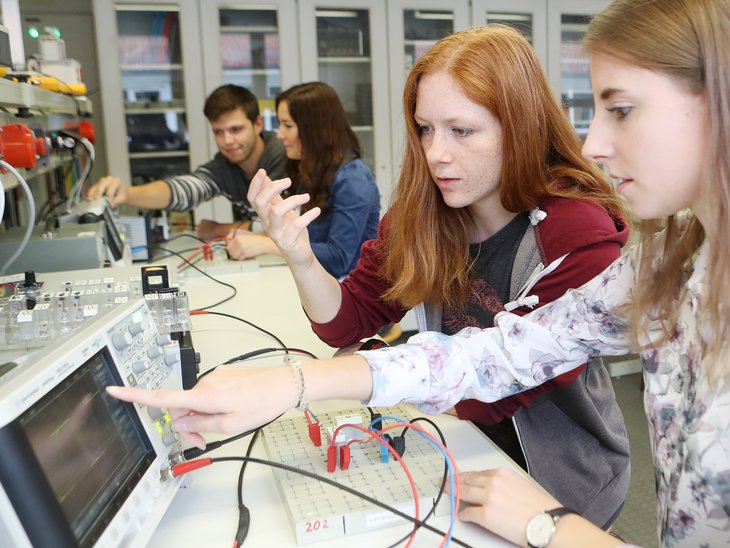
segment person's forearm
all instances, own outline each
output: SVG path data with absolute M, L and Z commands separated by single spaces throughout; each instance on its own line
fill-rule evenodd
M 320 263 L 315 260 L 309 267 L 305 268 L 290 267 L 296 283 L 301 303 L 309 319 L 317 323 L 324 323 L 332 321 L 340 309 L 342 298 L 341 289 L 338 281 L 323 268 Z
M 305 397 L 310 401 L 315 401 L 331 399 L 350 399 L 362 401 L 368 401 L 371 397 L 373 387 L 371 371 L 367 361 L 359 355 L 351 355 L 330 359 L 306 361 L 302 362 L 302 372 L 305 390 Z
M 157 180 L 143 185 L 133 186 L 128 187 L 126 193 L 126 203 L 133 206 L 148 209 L 163 209 L 167 208 L 171 200 L 171 192 L 168 184 L 161 180 Z

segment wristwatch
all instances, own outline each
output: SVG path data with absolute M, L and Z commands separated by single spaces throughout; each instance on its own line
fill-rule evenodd
M 573 509 L 562 507 L 543 512 L 533 517 L 527 524 L 526 533 L 527 544 L 529 548 L 546 548 L 555 534 L 557 521 L 563 516 L 567 514 L 578 514 Z

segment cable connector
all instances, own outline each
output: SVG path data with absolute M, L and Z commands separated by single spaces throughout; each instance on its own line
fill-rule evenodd
M 182 452 L 182 456 L 185 461 L 190 461 L 199 457 L 215 449 L 219 448 L 223 444 L 219 441 L 207 443 L 205 448 L 203 449 L 197 447 L 193 447 L 186 449 Z
M 402 457 L 405 451 L 405 439 L 403 435 L 392 437 L 388 434 L 384 434 L 383 437 L 389 446 L 401 457 Z M 390 452 L 388 448 L 385 444 L 381 444 L 380 449 L 381 463 L 389 463 L 389 456 Z
M 370 414 L 370 419 L 371 429 L 376 432 L 380 432 L 383 427 L 382 416 L 380 413 L 372 412 Z
M 343 445 L 339 448 L 340 470 L 348 470 L 350 463 L 351 454 L 349 445 Z
M 165 482 L 169 480 L 174 479 L 175 477 L 174 473 L 172 471 L 172 464 L 171 466 L 167 466 L 161 469 L 160 472 L 160 482 L 164 483 Z
M 392 438 L 389 442 L 391 446 L 395 451 L 398 455 L 402 457 L 405 451 L 405 438 L 403 435 L 399 435 Z
M 233 548 L 237 548 L 241 546 L 245 540 L 249 531 L 250 521 L 250 510 L 243 504 L 239 504 L 239 515 L 238 526 L 234 541 Z
M 308 430 L 309 436 L 315 447 L 320 447 L 322 443 L 321 436 L 321 432 L 319 423 L 309 423 L 308 426 Z
M 183 463 L 176 465 L 171 468 L 171 472 L 173 477 L 178 477 L 198 469 L 212 464 L 212 459 L 208 458 L 205 458 Z
M 337 463 L 337 447 L 334 443 L 328 447 L 327 452 L 327 471 L 331 473 L 335 471 Z
M 168 459 L 171 466 L 177 465 L 191 459 L 185 459 L 184 452 L 178 451 L 168 454 Z

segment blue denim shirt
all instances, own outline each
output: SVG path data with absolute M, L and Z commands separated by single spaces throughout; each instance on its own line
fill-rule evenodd
M 329 210 L 327 214 L 316 219 L 308 227 L 309 238 L 315 257 L 329 273 L 338 278 L 345 276 L 354 268 L 359 258 L 361 245 L 367 240 L 375 238 L 380 217 L 380 197 L 374 177 L 369 167 L 361 159 L 354 159 L 341 165 L 335 173 L 330 196 L 328 202 Z

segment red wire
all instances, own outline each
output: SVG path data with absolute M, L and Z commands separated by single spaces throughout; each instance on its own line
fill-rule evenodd
M 342 428 L 349 427 L 354 428 L 362 432 L 370 435 L 369 440 L 376 439 L 381 443 L 392 453 L 394 457 L 401 465 L 408 479 L 412 490 L 414 501 L 414 517 L 418 521 L 420 513 L 419 498 L 415 482 L 407 466 L 401 457 L 386 441 L 381 435 L 356 424 L 343 424 L 336 428 L 333 434 L 331 444 L 336 446 L 335 442 L 337 435 Z M 406 548 L 410 547 L 414 539 L 417 529 L 414 529 L 409 538 Z M 383 432 L 392 429 L 398 425 L 394 425 L 380 430 Z
M 453 514 L 458 515 L 460 496 L 460 481 L 459 472 L 454 457 L 442 443 L 430 433 L 418 425 L 409 423 L 397 423 L 381 429 L 379 433 L 382 433 L 399 428 L 412 428 L 426 436 L 442 449 L 452 464 L 452 468 L 454 472 L 455 495 Z M 352 427 L 371 435 L 367 440 L 352 440 L 347 443 L 348 447 L 351 443 L 368 443 L 374 439 L 378 439 L 395 457 L 402 465 L 411 483 L 411 487 L 415 489 L 415 485 L 405 464 L 395 450 L 377 433 L 355 424 L 343 424 L 336 429 L 332 437 L 333 443 L 340 429 L 344 427 Z M 418 501 L 417 494 L 414 493 L 416 507 L 415 518 L 418 519 Z M 412 543 L 416 530 L 414 530 L 406 547 Z M 448 536 L 448 530 L 440 545 L 444 546 Z

